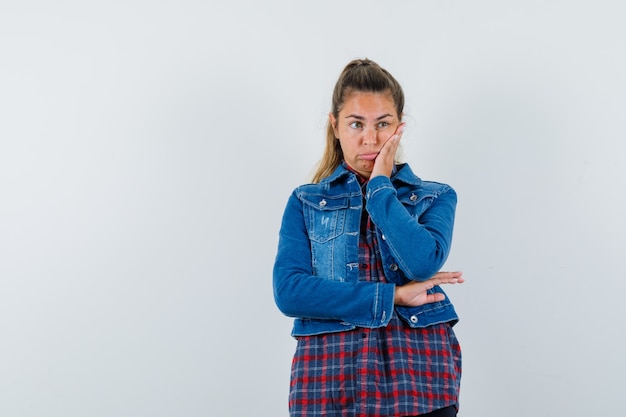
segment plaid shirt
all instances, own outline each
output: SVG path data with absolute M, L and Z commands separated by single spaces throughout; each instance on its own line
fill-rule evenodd
M 298 338 L 296 352 L 293 359 L 289 400 L 290 416 L 377 417 L 412 416 L 423 414 L 452 405 L 457 406 L 461 373 L 461 354 L 460 347 L 450 325 L 445 323 L 424 328 L 410 328 L 394 313 L 388 326 L 381 328 L 359 328 L 349 331 L 302 337 Z M 376 227 L 364 210 L 359 241 L 360 280 L 385 282 L 376 232 Z

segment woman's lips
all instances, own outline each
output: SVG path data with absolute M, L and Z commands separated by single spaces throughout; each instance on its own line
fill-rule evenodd
M 375 160 L 378 155 L 378 153 L 369 153 L 365 154 L 361 154 L 360 157 L 361 159 L 370 161 Z

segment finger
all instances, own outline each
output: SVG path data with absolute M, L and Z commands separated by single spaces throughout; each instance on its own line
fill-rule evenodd
M 464 282 L 464 279 L 462 278 L 451 278 L 447 279 L 438 279 L 434 282 L 436 282 L 436 285 L 455 284 L 460 284 Z
M 439 283 L 438 285 L 451 284 L 460 284 L 466 282 L 462 279 L 451 279 Z
M 433 277 L 434 278 L 458 278 L 462 277 L 463 273 L 460 271 L 455 271 L 451 272 L 447 271 L 441 271 L 436 273 Z
M 405 127 L 405 123 L 400 123 L 394 132 L 385 142 L 382 147 L 381 151 L 389 144 L 393 144 L 395 140 L 395 142 L 399 141 L 401 137 Z
M 436 285 L 449 284 L 453 284 L 462 283 L 465 281 L 463 277 L 459 275 L 449 276 L 450 275 L 447 275 L 443 276 L 437 276 L 425 282 L 432 282 Z
M 445 295 L 441 293 L 435 293 L 433 294 L 428 294 L 426 297 L 426 303 L 430 303 L 439 302 L 445 300 Z
M 384 155 L 391 156 L 395 155 L 396 152 L 398 148 L 400 139 L 400 135 L 396 134 L 395 134 L 390 137 L 387 140 L 383 145 L 380 152 L 379 151 L 379 155 Z
M 406 123 L 405 122 L 401 122 L 397 127 L 393 135 L 399 135 L 401 136 L 405 129 L 406 125 Z
M 399 142 L 405 129 L 405 123 L 400 123 L 402 124 L 399 124 L 395 131 L 389 138 L 387 141 L 388 142 L 392 141 Z

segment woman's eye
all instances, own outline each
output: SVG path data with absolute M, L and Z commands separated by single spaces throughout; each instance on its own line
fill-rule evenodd
M 379 128 L 383 128 L 389 126 L 389 122 L 384 121 L 380 121 L 382 122 L 379 122 L 378 126 Z
M 358 121 L 351 122 L 349 126 L 352 128 L 357 129 L 362 127 L 362 123 Z

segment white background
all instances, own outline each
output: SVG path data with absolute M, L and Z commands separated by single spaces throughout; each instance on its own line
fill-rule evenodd
M 282 209 L 293 187 L 307 181 L 322 150 L 331 90 L 343 66 L 354 57 L 370 57 L 392 72 L 405 88 L 409 128 L 403 139 L 404 157 L 422 178 L 451 183 L 460 195 L 454 244 L 446 269 L 463 269 L 467 284 L 448 289 L 462 318 L 456 329 L 465 352 L 460 417 L 519 417 L 621 415 L 626 373 L 624 354 L 625 232 L 626 69 L 624 12 L 620 1 L 238 1 L 6 1 L 0 6 L 0 415 L 9 417 L 208 416 L 286 416 L 289 368 L 295 342 L 289 335 L 292 322 L 277 311 L 272 298 L 271 275 Z

